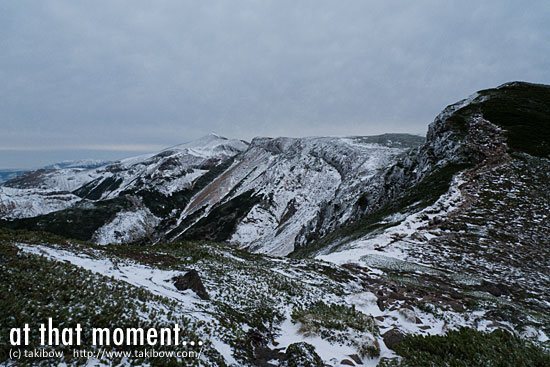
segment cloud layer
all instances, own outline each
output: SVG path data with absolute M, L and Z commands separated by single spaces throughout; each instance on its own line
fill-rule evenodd
M 45 2 L 20 1 L 0 3 L 0 147 L 59 149 L 81 147 L 168 146 L 192 139 L 213 131 L 226 136 L 248 139 L 258 135 L 269 136 L 341 135 L 401 132 L 424 133 L 428 124 L 443 107 L 476 91 L 516 79 L 550 84 L 550 3 L 546 1 L 408 1 L 219 1 L 52 1 Z

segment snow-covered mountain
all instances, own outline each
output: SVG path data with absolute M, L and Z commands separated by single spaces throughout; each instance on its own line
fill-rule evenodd
M 360 187 L 391 165 L 399 155 L 423 142 L 423 138 L 407 135 L 387 135 L 375 137 L 323 138 L 257 138 L 253 140 L 247 150 L 236 157 L 231 165 L 221 174 L 193 196 L 179 216 L 176 227 L 168 233 L 168 238 L 207 238 L 221 240 L 227 239 L 253 251 L 277 255 L 285 255 L 292 252 L 301 232 L 321 211 L 327 203 L 332 202 L 338 198 L 352 202 L 362 193 Z
M 86 159 L 81 160 L 68 160 L 47 165 L 38 169 L 41 170 L 57 170 L 65 168 L 93 168 L 108 164 L 111 162 L 106 160 Z M 0 169 L 0 185 L 8 181 L 13 180 L 17 177 L 27 172 L 35 170 L 29 169 Z
M 71 237 L 103 243 L 116 242 L 152 242 L 180 239 L 206 239 L 231 242 L 251 251 L 275 255 L 302 254 L 328 249 L 356 239 L 381 226 L 387 216 L 408 212 L 418 212 L 431 205 L 449 190 L 453 176 L 471 166 L 495 165 L 503 160 L 507 149 L 505 127 L 489 121 L 485 113 L 495 113 L 492 106 L 511 93 L 516 97 L 526 88 L 531 91 L 547 88 L 523 83 L 510 83 L 493 90 L 483 91 L 445 109 L 430 126 L 426 139 L 406 134 L 389 134 L 371 137 L 255 138 L 250 144 L 240 140 L 231 140 L 212 134 L 195 141 L 171 147 L 160 152 L 127 159 L 93 168 L 71 168 L 32 171 L 7 182 L 0 190 L 0 208 L 3 218 L 11 221 L 8 225 L 43 228 Z M 68 217 L 82 218 L 83 223 L 72 227 L 64 225 Z M 513 141 L 522 140 L 513 135 Z
M 67 160 L 48 165 L 41 168 L 47 170 L 57 170 L 67 168 L 93 168 L 105 165 L 111 162 L 106 160 L 88 159 L 83 159 L 79 160 Z
M 21 169 L 1 169 L 0 172 L 0 185 L 7 181 L 8 181 L 26 172 L 27 172 L 27 170 Z
M 95 221 L 83 230 L 65 234 L 82 239 L 91 239 L 99 243 L 186 238 L 202 238 L 231 241 L 254 251 L 282 255 L 292 252 L 303 234 L 304 229 L 330 201 L 345 200 L 352 204 L 357 200 L 367 182 L 392 165 L 396 158 L 423 142 L 423 138 L 409 135 L 390 134 L 376 137 L 318 138 L 256 138 L 249 144 L 239 140 L 231 140 L 215 135 L 210 135 L 192 142 L 172 147 L 157 153 L 127 159 L 91 169 L 72 168 L 33 171 L 7 182 L 1 190 L 1 206 L 4 219 L 33 218 L 37 225 L 52 228 L 55 232 L 56 222 L 62 222 L 65 214 L 77 212 L 92 213 Z M 32 191 L 32 207 L 19 197 L 29 198 Z M 340 222 L 344 221 L 352 212 L 345 214 Z M 63 196 L 61 201 L 53 193 Z M 149 231 L 140 230 L 145 226 Z

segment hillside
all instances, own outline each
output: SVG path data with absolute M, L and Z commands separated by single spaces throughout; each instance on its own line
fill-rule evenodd
M 327 204 L 340 199 L 351 205 L 348 212 L 335 214 L 331 218 L 341 222 L 357 215 L 353 206 L 373 178 L 392 165 L 396 158 L 423 142 L 422 138 L 410 135 L 389 134 L 373 137 L 323 138 L 256 138 L 250 144 L 211 135 L 190 143 L 173 147 L 156 154 L 132 158 L 91 169 L 34 170 L 8 182 L 0 190 L 0 209 L 8 227 L 45 230 L 76 239 L 93 241 L 97 243 L 154 242 L 178 239 L 207 239 L 219 241 L 227 240 L 257 252 L 285 255 L 304 242 L 304 229 L 322 214 Z M 83 222 L 66 226 L 68 218 Z

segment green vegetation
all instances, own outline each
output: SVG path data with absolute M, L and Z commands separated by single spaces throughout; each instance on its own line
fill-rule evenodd
M 84 333 L 81 347 L 93 351 L 90 332 L 92 327 L 105 328 L 119 327 L 123 328 L 134 327 L 149 328 L 171 327 L 176 321 L 182 329 L 185 340 L 201 340 L 195 333 L 190 320 L 178 311 L 179 306 L 176 302 L 154 295 L 146 290 L 83 269 L 64 262 L 56 262 L 40 256 L 24 253 L 2 240 L 0 244 L 0 324 L 2 328 L 0 335 L 0 363 L 7 360 L 10 347 L 8 337 L 10 329 L 28 323 L 32 331 L 30 343 L 26 350 L 41 347 L 37 331 L 40 323 L 46 323 L 49 317 L 53 318 L 54 326 L 59 328 L 74 327 L 80 322 Z M 134 359 L 130 361 L 137 366 L 147 362 L 154 366 L 198 365 L 195 359 L 179 360 L 175 359 L 162 361 L 153 359 L 149 360 Z M 65 362 L 79 364 L 85 362 L 72 356 L 72 347 L 56 346 L 55 351 L 65 351 Z M 158 350 L 175 350 L 182 347 L 171 346 L 157 347 Z M 219 360 L 219 355 L 207 351 L 212 361 Z M 19 363 L 26 364 L 36 363 L 36 360 L 24 359 Z M 116 359 L 112 363 L 117 366 L 122 360 Z M 59 363 L 58 359 L 41 363 Z M 146 348 L 132 347 L 133 350 Z M 120 347 L 123 351 L 128 347 Z
M 378 343 L 368 335 L 379 335 L 379 330 L 372 316 L 363 314 L 354 307 L 335 303 L 327 304 L 322 301 L 318 301 L 306 307 L 300 306 L 294 309 L 291 315 L 293 323 L 300 323 L 300 332 L 307 337 L 316 335 L 333 342 L 349 344 L 355 347 L 362 356 L 375 357 L 379 355 L 380 349 Z
M 281 367 L 322 367 L 324 364 L 322 360 L 316 352 L 314 346 L 304 342 L 300 342 L 289 345 L 285 353 L 285 357 Z
M 261 201 L 261 197 L 255 196 L 252 189 L 224 203 L 213 208 L 207 216 L 201 219 L 183 234 L 183 238 L 196 240 L 200 239 L 204 240 L 223 241 L 228 239 L 235 230 L 238 223 L 251 209 L 254 205 Z
M 0 220 L 0 227 L 15 229 L 22 229 L 40 231 L 46 231 L 66 237 L 84 241 L 90 239 L 93 233 L 116 215 L 117 212 L 130 208 L 131 204 L 125 197 L 118 197 L 117 198 L 103 201 L 95 202 L 81 203 L 67 209 L 31 218 L 23 218 L 10 221 L 4 220 Z
M 329 329 L 345 331 L 349 328 L 364 332 L 368 332 L 377 334 L 378 330 L 373 318 L 364 314 L 353 307 L 333 303 L 328 305 L 321 300 L 305 308 L 300 307 L 293 310 L 292 317 L 293 322 L 300 322 L 300 331 L 306 336 L 317 335 L 323 332 L 323 329 Z
M 543 367 L 550 366 L 550 353 L 531 343 L 500 329 L 494 331 L 490 333 L 486 333 L 467 328 L 462 328 L 458 330 L 448 331 L 444 336 L 407 336 L 404 341 L 396 347 L 396 352 L 404 359 L 400 361 L 394 360 L 386 360 L 379 363 L 378 367 L 437 367 L 441 366 L 456 367 L 486 367 L 490 366 L 507 367 Z
M 513 150 L 527 153 L 539 157 L 550 157 L 550 86 L 525 83 L 511 83 L 499 88 L 483 90 L 478 93 L 483 97 L 488 97 L 481 101 L 478 100 L 456 111 L 449 121 L 462 136 L 468 132 L 467 120 L 473 115 L 482 114 L 484 118 L 506 130 L 507 142 L 509 147 Z
M 192 241 L 180 241 L 152 246 L 138 245 L 115 245 L 103 246 L 81 241 L 69 240 L 50 233 L 0 229 L 0 245 L 2 249 L 0 260 L 0 298 L 6 295 L 1 301 L 0 306 L 11 305 L 0 310 L 0 323 L 8 327 L 18 327 L 25 322 L 44 322 L 49 316 L 62 322 L 66 327 L 80 322 L 85 330 L 91 326 L 98 327 L 157 326 L 177 320 L 192 340 L 220 340 L 230 346 L 239 365 L 251 365 L 253 360 L 249 330 L 264 335 L 268 343 L 273 338 L 287 313 L 303 304 L 310 304 L 319 298 L 337 302 L 345 292 L 346 285 L 353 277 L 347 274 L 347 270 L 333 271 L 329 265 L 310 260 L 299 261 L 276 258 L 245 252 L 221 243 Z M 111 278 L 85 270 L 80 267 L 18 250 L 16 243 L 35 245 L 71 252 L 76 256 L 98 261 L 113 269 L 136 269 L 140 266 L 183 273 L 191 269 L 197 270 L 211 298 L 209 302 L 189 303 L 155 295 L 145 287 L 137 287 L 123 281 L 124 277 Z M 364 330 L 373 319 L 345 306 L 334 306 L 329 307 L 347 325 Z M 223 366 L 220 355 L 212 347 L 203 350 L 207 358 L 204 365 Z M 3 350 L 0 362 L 5 359 L 7 350 Z M 341 340 L 345 340 L 346 334 L 342 332 Z M 1 336 L 4 343 L 7 333 Z M 365 348 L 372 345 L 362 342 Z M 140 366 L 142 361 L 132 361 Z M 363 339 L 355 337 L 357 343 Z

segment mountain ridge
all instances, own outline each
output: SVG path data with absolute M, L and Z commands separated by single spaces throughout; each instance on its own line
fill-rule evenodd
M 94 239 L 104 243 L 117 238 L 113 235 L 100 239 L 97 232 L 122 213 L 141 212 L 129 230 L 136 230 L 145 223 L 155 228 L 152 237 L 132 237 L 134 241 L 153 241 L 200 238 L 226 240 L 250 250 L 279 255 L 307 253 L 318 247 L 331 246 L 330 238 L 338 237 L 336 242 L 348 241 L 367 233 L 369 226 L 348 238 L 342 235 L 347 229 L 396 210 L 402 205 L 413 205 L 418 210 L 434 203 L 449 187 L 453 176 L 467 167 L 499 165 L 512 150 L 538 155 L 545 154 L 545 133 L 538 134 L 537 151 L 520 144 L 523 135 L 533 136 L 532 129 L 544 124 L 550 113 L 544 101 L 548 100 L 550 87 L 520 82 L 509 82 L 496 88 L 479 91 L 467 98 L 445 108 L 429 126 L 426 139 L 408 134 L 386 134 L 369 137 L 254 138 L 250 143 L 235 139 L 231 140 L 212 134 L 194 141 L 167 148 L 160 152 L 126 159 L 90 170 L 59 170 L 51 172 L 33 172 L 5 184 L 2 211 L 7 226 L 47 228 L 50 215 L 54 223 L 63 223 L 63 211 L 92 213 L 94 206 L 101 209 L 94 225 L 76 237 L 85 240 Z M 534 122 L 518 133 L 515 129 L 503 130 L 511 125 L 507 119 L 499 125 L 484 118 L 484 113 L 494 120 L 500 116 L 494 105 L 511 103 L 517 99 L 527 107 L 512 106 L 529 117 L 535 116 Z M 25 218 L 24 210 L 16 210 L 18 189 L 39 189 L 37 198 L 48 198 L 43 212 L 36 208 Z M 440 189 L 413 202 L 419 186 L 431 185 L 438 181 Z M 217 222 L 225 223 L 222 237 L 217 232 Z M 70 233 L 53 225 L 53 230 L 70 237 Z
M 21 180 L 21 184 L 8 183 L 5 187 L 16 186 L 11 189 L 30 189 L 32 185 L 36 186 L 46 184 L 43 190 L 48 190 L 48 180 L 52 182 L 51 186 L 55 187 L 59 181 L 67 182 L 70 181 L 78 183 L 65 189 L 73 190 L 72 195 L 96 202 L 100 200 L 122 200 L 120 197 L 128 194 L 128 189 L 116 172 L 134 170 L 135 174 L 127 181 L 132 182 L 132 190 L 137 191 L 143 184 L 150 188 L 155 186 L 155 181 L 157 176 L 160 183 L 159 190 L 156 195 L 165 198 L 171 197 L 174 190 L 186 197 L 200 186 L 195 184 L 205 172 L 223 166 L 222 161 L 228 166 L 231 157 L 238 155 L 237 150 L 246 151 L 263 152 L 263 159 L 272 159 L 271 155 L 282 153 L 283 142 L 287 143 L 289 147 L 294 147 L 293 152 L 287 153 L 287 157 L 297 153 L 302 144 L 312 144 L 321 143 L 330 148 L 337 142 L 351 153 L 360 149 L 367 150 L 375 146 L 383 150 L 396 152 L 399 150 L 418 143 L 424 139 L 420 137 L 409 135 L 390 134 L 370 137 L 331 138 L 327 137 L 315 138 L 258 138 L 253 140 L 250 145 L 245 147 L 243 141 L 236 141 L 222 154 L 224 159 L 214 161 L 206 154 L 197 149 L 197 144 L 192 142 L 165 149 L 161 152 L 114 162 L 100 169 L 80 171 L 68 171 L 74 178 L 64 178 L 65 171 L 57 171 L 63 177 L 56 179 L 55 173 L 49 178 L 50 171 L 45 173 L 46 180 L 37 180 L 30 174 L 31 180 Z M 169 181 L 165 179 L 165 172 L 170 170 L 172 164 L 195 165 L 194 171 L 183 175 L 190 178 L 188 187 L 167 189 Z M 351 168 L 340 167 L 338 162 L 327 160 L 326 151 L 323 156 L 309 157 L 319 162 L 324 159 L 326 169 L 342 170 Z M 201 164 L 205 165 L 204 169 L 200 169 L 195 162 L 185 159 L 181 162 L 181 151 L 190 152 L 192 157 L 200 156 Z M 227 140 L 219 138 L 223 143 L 216 146 L 226 146 Z M 205 139 L 212 143 L 212 135 Z M 212 150 L 208 153 L 216 155 L 215 150 Z M 234 149 L 235 144 L 241 149 Z M 164 173 L 159 177 L 157 172 Z M 71 201 L 63 201 L 72 205 Z M 181 173 L 176 169 L 176 175 Z M 104 175 L 98 174 L 99 170 Z M 191 197 L 184 200 L 190 201 Z M 313 152 L 314 156 L 319 152 Z M 152 171 L 149 175 L 147 170 Z M 39 176 L 44 173 L 38 172 Z M 247 171 L 245 175 L 251 174 Z M 140 182 L 146 180 L 145 184 Z M 208 188 L 201 188 L 208 190 L 212 185 Z M 128 207 L 129 203 L 123 206 Z M 133 168 L 142 166 L 143 168 Z

